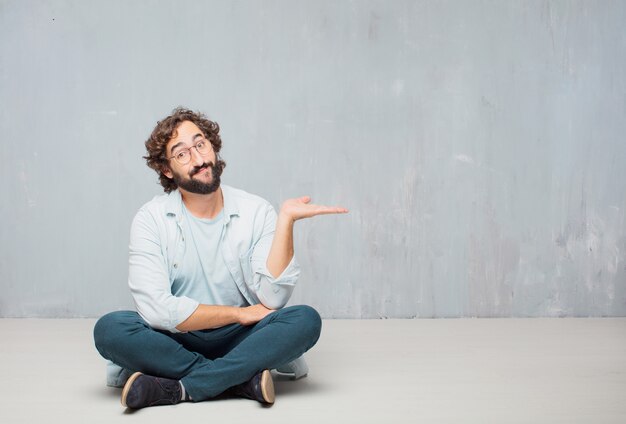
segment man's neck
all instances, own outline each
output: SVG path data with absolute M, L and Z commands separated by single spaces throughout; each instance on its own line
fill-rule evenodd
M 215 192 L 208 194 L 200 194 L 192 193 L 182 189 L 179 189 L 181 193 L 182 199 L 186 208 L 194 217 L 206 219 L 213 219 L 222 211 L 224 204 L 222 190 L 220 186 Z

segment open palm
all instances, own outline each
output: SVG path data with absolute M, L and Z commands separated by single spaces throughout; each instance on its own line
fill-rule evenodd
M 312 204 L 310 196 L 304 196 L 297 198 L 289 199 L 284 202 L 281 207 L 281 213 L 286 215 L 294 221 L 304 218 L 312 217 L 317 215 L 330 214 L 340 214 L 349 212 L 346 208 L 340 207 L 320 205 Z

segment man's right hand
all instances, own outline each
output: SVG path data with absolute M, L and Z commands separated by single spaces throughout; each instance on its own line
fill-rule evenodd
M 266 307 L 262 304 L 258 304 L 247 307 L 243 307 L 239 308 L 239 317 L 238 322 L 242 325 L 247 326 L 255 324 L 260 321 L 268 315 L 275 311 Z

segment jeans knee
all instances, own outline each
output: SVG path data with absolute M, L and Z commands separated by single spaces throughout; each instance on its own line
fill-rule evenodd
M 315 344 L 319 338 L 321 333 L 322 321 L 318 312 L 310 306 L 306 305 L 300 305 L 293 308 L 297 308 L 299 319 L 298 323 L 301 330 L 307 337 L 307 339 L 311 341 L 311 346 Z
M 107 357 L 106 353 L 108 349 L 123 332 L 126 327 L 131 323 L 137 323 L 138 314 L 136 312 L 128 311 L 115 311 L 102 316 L 95 324 L 93 332 L 95 345 L 97 349 L 105 358 Z

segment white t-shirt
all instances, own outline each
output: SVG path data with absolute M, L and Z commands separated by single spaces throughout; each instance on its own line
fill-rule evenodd
M 172 285 L 172 293 L 177 296 L 183 295 L 198 301 L 202 304 L 213 305 L 245 306 L 249 305 L 239 290 L 227 267 L 222 254 L 221 243 L 223 242 L 224 220 L 223 210 L 213 219 L 204 219 L 195 217 L 183 206 L 187 227 L 185 232 L 189 242 L 188 247 L 195 250 L 197 254 L 185 255 L 185 261 L 197 261 L 202 265 L 197 267 L 198 263 L 182 264 L 181 273 Z

